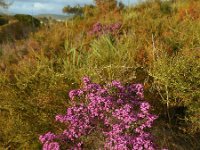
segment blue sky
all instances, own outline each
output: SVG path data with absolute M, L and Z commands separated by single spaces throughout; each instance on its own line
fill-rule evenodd
M 17 13 L 32 14 L 36 15 L 37 14 L 44 14 L 48 13 L 55 14 L 62 14 L 62 8 L 65 6 L 70 5 L 74 5 L 78 4 L 82 5 L 87 4 L 92 4 L 93 2 L 93 0 L 6 0 L 13 2 L 11 6 L 10 6 L 8 10 L 4 10 L 4 11 L 12 13 Z M 132 4 L 138 0 L 123 0 L 121 1 L 127 4 L 130 3 Z

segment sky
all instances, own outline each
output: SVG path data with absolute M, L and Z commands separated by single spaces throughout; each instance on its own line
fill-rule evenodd
M 81 5 L 88 4 L 92 4 L 93 2 L 93 0 L 6 0 L 4 1 L 8 1 L 12 2 L 12 4 L 7 10 L 3 10 L 8 13 L 12 13 L 17 14 L 15 13 L 26 14 L 34 15 L 41 14 L 62 14 L 62 9 L 64 6 L 71 5 L 77 5 L 77 4 Z M 138 0 L 122 0 L 123 3 L 128 4 L 132 4 Z

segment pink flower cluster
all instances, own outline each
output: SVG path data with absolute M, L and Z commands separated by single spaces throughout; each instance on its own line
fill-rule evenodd
M 122 24 L 120 23 L 115 23 L 107 25 L 104 25 L 98 22 L 99 23 L 95 23 L 92 28 L 88 33 L 90 35 L 96 35 L 98 36 L 104 34 L 109 34 L 113 35 L 118 34 L 122 26 Z
M 60 134 L 56 135 L 50 132 L 44 135 L 41 135 L 39 139 L 43 145 L 43 150 L 59 150 L 61 147 L 65 149 L 75 150 L 79 150 L 84 149 L 84 143 L 79 139 L 89 135 L 96 130 L 100 130 L 105 138 L 104 145 L 105 146 L 99 149 L 112 150 L 154 150 L 155 148 L 150 132 L 148 132 L 148 128 L 151 128 L 153 123 L 157 116 L 149 113 L 150 109 L 149 103 L 144 101 L 143 88 L 142 84 L 135 84 L 124 86 L 118 81 L 113 81 L 112 83 L 102 86 L 98 84 L 91 82 L 89 78 L 85 77 L 83 80 L 84 85 L 82 89 L 74 90 L 70 91 L 69 96 L 74 102 L 74 106 L 67 109 L 66 114 L 62 115 L 57 115 L 56 120 L 62 123 L 66 123 L 66 129 Z M 80 103 L 80 100 L 84 100 L 84 102 Z

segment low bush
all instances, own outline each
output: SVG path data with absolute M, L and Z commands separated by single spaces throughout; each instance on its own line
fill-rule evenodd
M 19 21 L 25 24 L 30 26 L 39 27 L 40 25 L 40 21 L 34 17 L 30 15 L 18 14 L 14 15 L 14 17 Z
M 8 23 L 8 19 L 6 19 L 2 17 L 0 17 L 0 26 L 3 25 L 7 24 Z
M 159 58 L 154 62 L 154 68 L 152 71 L 152 75 L 155 80 L 154 85 L 161 97 L 161 101 L 165 104 L 168 110 L 175 108 L 180 108 L 179 112 L 183 112 L 180 114 L 174 110 L 174 113 L 168 114 L 169 120 L 173 123 L 178 121 L 183 120 L 187 122 L 187 126 L 183 125 L 178 127 L 185 130 L 190 131 L 196 133 L 200 131 L 200 124 L 199 115 L 200 111 L 199 107 L 200 101 L 199 102 L 200 97 L 200 93 L 198 89 L 200 85 L 200 74 L 199 53 L 194 50 L 190 50 L 189 54 L 183 56 L 183 54 L 178 54 L 172 58 L 166 55 Z M 174 115 L 179 115 L 178 118 Z
M 157 117 L 158 116 L 150 114 L 150 105 L 148 102 L 144 101 L 143 88 L 141 84 L 132 84 L 127 86 L 123 86 L 120 82 L 114 81 L 110 84 L 102 86 L 98 84 L 90 82 L 90 79 L 85 77 L 83 80 L 84 85 L 82 89 L 75 90 L 69 91 L 69 96 L 72 102 L 71 102 L 73 106 L 67 109 L 67 113 L 64 115 L 57 115 L 56 120 L 66 125 L 66 129 L 61 133 L 56 135 L 50 132 L 44 135 L 40 135 L 40 140 L 43 144 L 43 149 L 46 150 L 55 149 L 53 150 L 64 149 L 80 149 L 84 148 L 89 149 L 99 149 L 103 148 L 111 150 L 128 149 L 136 150 L 141 149 L 146 149 L 151 150 L 155 149 L 155 145 L 152 140 L 152 137 L 148 129 L 152 127 L 152 124 Z M 89 141 L 93 141 L 93 136 L 94 132 L 99 137 L 98 141 L 94 141 L 96 143 L 88 144 Z

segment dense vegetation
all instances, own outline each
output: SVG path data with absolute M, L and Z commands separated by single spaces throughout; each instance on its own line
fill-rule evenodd
M 82 15 L 77 15 L 73 18 L 63 23 L 59 22 L 42 26 L 36 31 L 21 39 L 12 37 L 22 33 L 20 32 L 10 32 L 11 28 L 4 26 L 0 26 L 0 35 L 2 29 L 11 37 L 3 40 L 0 46 L 0 149 L 41 149 L 42 145 L 39 140 L 39 136 L 49 131 L 55 133 L 59 133 L 65 129 L 65 125 L 54 122 L 56 114 L 66 114 L 66 108 L 71 107 L 73 103 L 67 93 L 72 89 L 78 89 L 82 87 L 81 78 L 88 75 L 94 82 L 104 86 L 114 80 L 119 80 L 123 85 L 136 84 L 141 83 L 144 87 L 144 95 L 146 100 L 152 107 L 151 113 L 159 115 L 150 131 L 158 147 L 179 150 L 196 150 L 200 149 L 199 139 L 200 135 L 200 40 L 200 2 L 188 0 L 180 1 L 167 1 L 151 0 L 132 6 L 123 6 L 123 4 L 111 3 L 105 0 L 105 4 L 96 2 L 96 7 L 84 7 Z M 95 133 L 83 139 L 88 145 L 97 149 L 95 142 L 98 140 L 101 147 L 103 139 Z M 15 26 L 12 30 L 14 31 L 20 29 Z
M 21 39 L 27 38 L 30 33 L 36 30 L 40 25 L 40 21 L 34 17 L 29 15 L 17 14 L 13 16 L 4 15 L 0 15 L 0 43 L 9 43 L 9 42 Z

